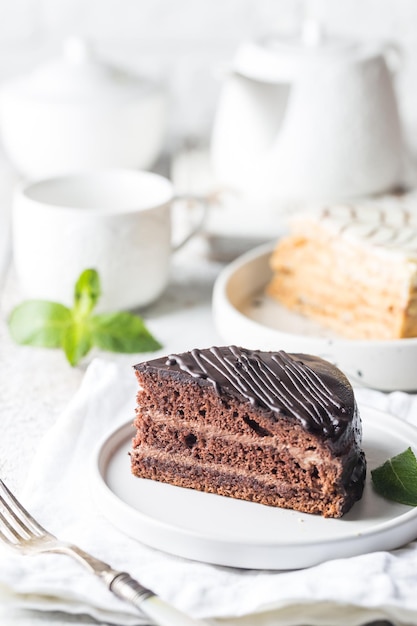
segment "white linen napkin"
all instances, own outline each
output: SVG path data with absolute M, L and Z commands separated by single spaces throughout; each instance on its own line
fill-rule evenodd
M 91 498 L 87 477 L 92 451 L 105 434 L 133 417 L 137 384 L 131 367 L 97 359 L 89 365 L 79 391 L 44 439 L 35 456 L 21 499 L 34 516 L 47 528 L 59 537 L 74 543 L 119 569 L 127 571 L 172 604 L 194 616 L 208 619 L 208 623 L 235 626 L 347 625 L 351 626 L 378 619 L 388 619 L 398 624 L 417 623 L 417 542 L 391 552 L 380 552 L 327 562 L 304 570 L 280 572 L 241 570 L 194 562 L 160 552 L 127 537 L 111 525 L 97 510 Z M 136 610 L 116 598 L 95 578 L 67 557 L 58 555 L 23 557 L 0 548 L 0 583 L 1 599 L 18 607 L 89 614 L 99 620 L 127 626 L 148 623 Z M 386 410 L 417 425 L 417 397 L 399 392 L 385 394 L 359 388 L 356 392 L 359 402 Z

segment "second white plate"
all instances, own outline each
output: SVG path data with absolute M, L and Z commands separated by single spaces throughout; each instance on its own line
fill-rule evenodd
M 213 293 L 213 318 L 218 332 L 226 343 L 261 350 L 283 350 L 294 352 L 314 354 L 334 363 L 349 377 L 352 383 L 387 391 L 398 390 L 417 391 L 417 338 L 393 340 L 353 340 L 345 339 L 325 329 L 317 323 L 290 311 L 265 294 L 265 288 L 271 277 L 269 259 L 275 244 L 268 244 L 255 249 L 237 259 L 224 269 L 217 279 Z
M 378 550 L 390 550 L 403 545 L 417 536 L 417 509 L 385 500 L 374 492 L 370 483 L 370 471 L 409 446 L 417 450 L 417 429 L 401 420 L 367 407 L 361 407 L 364 438 L 363 444 L 368 464 L 368 474 L 363 497 L 342 519 L 329 519 L 181 488 L 149 480 L 140 479 L 130 474 L 129 452 L 133 430 L 130 422 L 108 436 L 95 455 L 90 478 L 93 496 L 101 512 L 117 527 L 128 535 L 150 546 L 180 556 L 209 563 L 242 568 L 269 569 L 294 569 L 311 566 L 326 560 L 347 557 Z

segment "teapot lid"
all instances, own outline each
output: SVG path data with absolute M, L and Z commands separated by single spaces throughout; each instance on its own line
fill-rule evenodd
M 153 86 L 150 81 L 108 64 L 98 59 L 91 44 L 79 38 L 70 38 L 64 42 L 63 53 L 58 57 L 36 68 L 28 75 L 17 78 L 6 86 L 6 90 L 12 90 L 15 94 L 29 98 L 63 100 L 70 102 L 86 102 L 105 98 L 104 102 L 109 102 L 133 95 L 137 96 L 145 93 Z
M 325 64 L 351 60 L 363 54 L 363 46 L 357 41 L 325 34 L 321 24 L 315 20 L 305 20 L 299 33 L 292 35 L 266 35 L 255 41 L 243 44 L 238 50 L 234 62 L 234 69 L 239 73 L 250 78 L 266 82 L 291 81 L 307 70 L 321 66 Z

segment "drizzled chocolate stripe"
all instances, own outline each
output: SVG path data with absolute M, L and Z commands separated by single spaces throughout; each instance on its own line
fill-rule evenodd
M 297 418 L 307 430 L 319 431 L 331 438 L 336 438 L 345 429 L 351 418 L 336 392 L 341 385 L 340 379 L 332 386 L 332 366 L 328 364 L 327 382 L 299 357 L 297 358 L 282 351 L 275 353 L 251 351 L 233 346 L 229 347 L 214 347 L 202 350 L 195 349 L 190 352 L 179 355 L 169 355 L 166 362 L 167 367 L 176 366 L 193 377 L 204 379 L 211 383 L 220 395 L 226 390 L 241 395 L 252 404 L 267 408 L 277 414 L 283 414 Z
M 292 368 L 292 364 L 288 363 L 286 365 L 286 372 L 296 391 L 301 395 L 305 402 L 304 406 L 307 412 L 317 425 L 320 426 L 322 420 L 320 409 L 324 409 L 331 420 L 331 413 L 322 397 L 320 398 L 322 391 L 321 389 L 315 389 L 308 377 L 304 375 L 304 371 L 300 373 L 300 368 L 296 366 Z M 320 406 L 313 400 L 316 398 L 321 400 Z M 288 392 L 292 397 L 294 394 L 291 389 L 287 389 Z

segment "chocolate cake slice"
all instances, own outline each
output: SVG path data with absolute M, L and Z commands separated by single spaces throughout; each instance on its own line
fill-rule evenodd
M 140 386 L 135 424 L 136 432 L 131 453 L 131 468 L 134 475 L 188 488 L 329 517 L 341 517 L 362 495 L 366 469 L 365 457 L 361 447 L 361 423 L 352 388 L 344 375 L 330 363 L 311 355 L 256 351 L 230 346 L 191 351 L 137 364 L 135 371 Z

